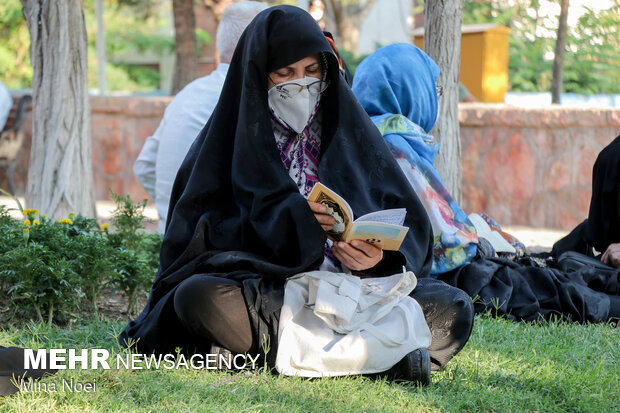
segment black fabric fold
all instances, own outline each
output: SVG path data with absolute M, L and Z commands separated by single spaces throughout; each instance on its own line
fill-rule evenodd
M 577 271 L 563 272 L 553 268 L 541 267 L 533 260 L 527 257 L 516 262 L 501 258 L 483 258 L 444 274 L 440 274 L 437 278 L 451 285 L 463 289 L 470 297 L 475 298 L 474 305 L 476 313 L 487 311 L 504 316 L 515 321 L 532 321 L 542 318 L 547 319 L 556 316 L 578 322 L 603 322 L 608 320 L 610 313 L 610 297 L 619 293 L 618 273 L 612 274 L 604 274 L 591 267 L 584 267 Z
M 233 56 L 220 98 L 210 119 L 194 142 L 177 175 L 172 191 L 166 231 L 162 245 L 159 270 L 146 306 L 141 315 L 130 323 L 120 337 L 121 344 L 135 339 L 140 351 L 169 351 L 176 341 L 169 332 L 176 332 L 175 320 L 169 313 L 169 301 L 180 282 L 197 273 L 233 278 L 244 285 L 244 292 L 251 316 L 257 301 L 252 292 L 267 293 L 260 303 L 269 301 L 269 295 L 283 286 L 287 276 L 318 268 L 323 260 L 323 247 L 327 237 L 283 165 L 273 135 L 267 100 L 267 73 L 316 53 L 323 53 L 328 62 L 327 75 L 330 84 L 322 97 L 323 122 L 319 179 L 346 199 L 357 216 L 382 209 L 402 207 L 408 209 L 405 223 L 410 229 L 400 250 L 408 269 L 423 277 L 429 274 L 431 263 L 432 232 L 425 210 L 384 143 L 381 135 L 358 102 L 342 77 L 334 54 L 321 29 L 307 12 L 292 6 L 277 6 L 259 13 L 242 35 Z

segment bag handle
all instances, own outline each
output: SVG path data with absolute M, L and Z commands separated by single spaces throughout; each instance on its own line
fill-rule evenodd
M 392 311 L 398 310 L 404 314 L 405 324 L 405 334 L 402 340 L 395 340 L 389 337 L 376 326 L 372 324 L 368 323 L 364 323 L 360 328 L 366 330 L 374 336 L 385 345 L 391 347 L 395 347 L 403 345 L 407 341 L 410 336 L 410 331 L 412 324 L 409 313 L 401 306 L 402 300 Z

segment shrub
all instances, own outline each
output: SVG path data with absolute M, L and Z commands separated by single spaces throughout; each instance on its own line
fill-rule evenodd
M 56 310 L 61 313 L 68 309 L 74 308 L 74 304 L 83 296 L 79 283 L 78 276 L 72 267 L 71 262 L 67 261 L 65 257 L 60 258 L 45 246 L 31 241 L 26 247 L 14 249 L 5 254 L 1 263 L 2 272 L 11 286 L 8 290 L 9 297 L 16 303 L 25 302 L 32 305 L 39 320 L 43 321 L 43 309 L 47 314 L 47 322 L 51 324 Z
M 136 298 L 136 292 L 147 291 L 152 284 L 159 261 L 159 251 L 161 244 L 161 236 L 157 234 L 150 234 L 142 232 L 146 219 L 143 212 L 148 201 L 134 202 L 129 194 L 122 196 L 110 191 L 111 196 L 116 204 L 111 221 L 116 232 L 109 234 L 109 242 L 119 251 L 115 258 L 114 265 L 116 276 L 112 282 L 128 296 L 128 313 L 133 314 Z
M 86 297 L 97 313 L 97 300 L 106 286 L 111 285 L 123 291 L 128 297 L 128 313 L 133 313 L 137 293 L 149 291 L 159 261 L 160 235 L 140 232 L 143 227 L 145 202 L 135 204 L 128 196 L 123 197 L 113 194 L 117 205 L 112 221 L 119 230 L 109 233 L 106 223 L 98 228 L 96 220 L 72 214 L 58 221 L 49 220 L 37 210 L 20 208 L 24 217 L 23 221 L 12 219 L 6 207 L 0 205 L 0 289 L 5 291 L 10 300 L 26 312 L 44 322 L 44 313 L 49 324 L 56 318 L 61 319 L 69 312 L 79 308 L 82 297 Z

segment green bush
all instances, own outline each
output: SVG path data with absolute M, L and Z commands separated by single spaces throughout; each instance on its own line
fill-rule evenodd
M 352 76 L 354 76 L 356 70 L 358 65 L 368 56 L 367 54 L 361 55 L 356 57 L 353 52 L 342 48 L 340 48 L 339 51 L 340 56 Z M 378 49 L 381 45 L 376 45 Z
M 80 308 L 83 296 L 87 299 L 97 313 L 97 300 L 106 286 L 112 286 L 124 292 L 128 298 L 128 313 L 132 313 L 138 293 L 146 293 L 151 286 L 159 261 L 160 235 L 141 232 L 143 228 L 145 202 L 133 203 L 128 195 L 124 197 L 113 194 L 117 205 L 112 221 L 116 228 L 116 232 L 109 232 L 107 223 L 98 227 L 96 220 L 72 214 L 58 221 L 52 221 L 35 209 L 22 209 L 23 221 L 11 218 L 6 207 L 0 205 L 0 290 L 4 291 L 12 302 L 26 313 L 44 321 L 44 313 L 48 323 L 66 318 L 67 314 Z
M 116 274 L 113 283 L 128 296 L 128 313 L 133 313 L 136 297 L 136 293 L 140 291 L 146 291 L 152 284 L 155 273 L 159 263 L 159 250 L 161 243 L 161 238 L 159 234 L 148 234 L 140 231 L 144 228 L 143 224 L 145 221 L 144 210 L 148 201 L 134 202 L 129 194 L 122 196 L 111 191 L 109 192 L 116 205 L 111 221 L 116 231 L 108 236 L 110 244 L 116 248 L 118 252 L 114 258 L 114 266 Z

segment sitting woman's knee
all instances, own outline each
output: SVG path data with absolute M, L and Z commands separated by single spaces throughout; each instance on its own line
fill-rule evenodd
M 185 324 L 202 312 L 202 308 L 205 304 L 205 297 L 208 295 L 199 281 L 198 276 L 195 275 L 183 281 L 178 287 L 174 295 L 174 309 L 181 322 Z

